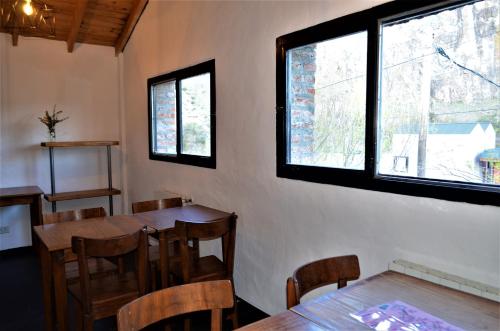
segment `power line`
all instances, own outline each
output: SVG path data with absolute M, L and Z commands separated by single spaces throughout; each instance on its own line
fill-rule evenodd
M 436 51 L 431 53 L 425 54 L 418 57 L 409 59 L 401 62 L 383 67 L 382 71 L 396 67 L 407 63 L 416 61 L 428 56 L 431 56 L 436 54 L 440 54 L 439 51 Z M 329 87 L 348 81 L 358 79 L 366 76 L 366 74 L 360 75 L 348 78 L 329 84 L 316 88 L 316 90 L 320 90 Z M 466 67 L 462 66 L 454 61 L 450 59 L 448 59 L 458 66 L 463 69 L 471 72 L 475 75 L 493 84 L 497 87 L 500 87 L 499 85 L 480 74 Z
M 458 112 L 440 113 L 436 113 L 430 112 L 431 117 L 432 116 L 438 116 L 451 115 L 460 114 L 479 113 L 484 112 L 499 111 L 499 109 L 497 108 L 492 108 L 488 109 L 484 109 L 465 111 Z M 392 116 L 382 116 L 384 120 L 400 119 L 401 118 L 401 114 L 396 114 Z
M 458 40 L 446 42 L 440 42 L 441 45 L 446 49 L 453 49 L 462 48 L 468 45 L 473 44 L 477 44 L 477 41 L 473 40 L 465 39 L 461 41 L 459 46 L 456 46 Z M 407 41 L 405 42 L 400 43 L 396 44 L 392 44 L 395 46 L 388 46 L 384 45 L 384 53 L 386 53 L 395 49 L 400 49 L 406 45 Z M 419 51 L 431 50 L 435 51 L 435 46 L 431 45 L 432 46 L 423 46 L 419 47 Z
M 418 57 L 409 59 L 395 64 L 386 66 L 382 68 L 382 70 L 386 70 L 401 65 L 421 59 L 425 57 L 437 54 L 437 52 L 431 52 L 433 53 L 425 54 L 423 55 Z M 343 80 L 337 81 L 333 83 L 329 84 L 316 88 L 316 90 L 318 90 L 322 89 L 342 83 L 347 81 L 361 78 L 366 76 L 366 74 L 362 74 L 362 75 L 355 76 L 350 78 L 347 78 Z
M 431 113 L 432 116 L 440 116 L 445 115 L 460 114 L 477 113 L 482 112 L 499 111 L 500 109 L 498 108 L 491 108 L 489 109 L 474 110 L 468 111 L 457 112 L 441 113 Z
M 500 87 L 500 85 L 496 83 L 479 73 L 460 64 L 456 62 L 448 56 L 444 49 L 440 47 L 436 47 L 436 50 L 438 54 L 444 57 L 450 61 L 454 64 L 462 69 L 470 72 L 475 75 L 492 84 L 497 87 Z

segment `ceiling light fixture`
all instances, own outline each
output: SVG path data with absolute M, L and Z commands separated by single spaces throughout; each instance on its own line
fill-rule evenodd
M 31 0 L 25 0 L 25 3 L 22 8 L 24 13 L 28 16 L 31 16 L 33 13 L 34 12 L 33 7 L 31 3 Z
M 0 30 L 15 35 L 32 36 L 54 38 L 56 37 L 56 20 L 54 8 L 45 3 L 44 0 L 0 0 Z

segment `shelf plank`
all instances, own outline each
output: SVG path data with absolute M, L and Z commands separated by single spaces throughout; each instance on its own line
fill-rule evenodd
M 69 192 L 64 192 L 53 194 L 54 195 L 49 194 L 45 194 L 44 197 L 47 201 L 52 202 L 70 200 L 98 197 L 122 194 L 120 190 L 113 188 L 111 190 L 107 189 L 101 189 L 85 190 Z
M 87 147 L 104 146 L 108 146 L 119 145 L 119 141 L 53 141 L 51 142 L 41 142 L 41 146 L 44 147 Z

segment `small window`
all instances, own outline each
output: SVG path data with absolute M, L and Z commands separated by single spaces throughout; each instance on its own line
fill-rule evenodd
M 365 161 L 366 72 L 367 66 L 367 32 L 361 32 L 295 48 L 287 51 L 287 112 L 289 127 L 287 145 L 288 157 L 287 164 L 318 166 L 332 168 L 363 170 Z
M 150 159 L 167 161 L 211 168 L 216 168 L 215 133 L 215 59 L 191 67 L 148 79 L 149 105 L 148 109 L 149 123 L 149 131 Z

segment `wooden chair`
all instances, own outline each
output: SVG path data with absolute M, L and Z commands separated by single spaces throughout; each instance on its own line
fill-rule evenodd
M 91 208 L 58 212 L 43 215 L 43 224 L 52 224 L 71 221 L 77 221 L 83 219 L 99 217 L 106 217 L 106 210 L 102 207 L 98 207 L 96 208 Z M 89 259 L 89 269 L 93 278 L 109 274 L 115 272 L 117 269 L 116 265 L 104 259 Z M 78 280 L 79 274 L 77 256 L 70 250 L 66 250 L 64 258 L 65 260 L 65 272 L 68 283 L 73 283 Z
M 133 301 L 120 309 L 117 316 L 118 324 L 118 331 L 133 331 L 140 330 L 154 323 L 170 317 L 198 311 L 211 310 L 211 331 L 220 331 L 222 324 L 222 309 L 233 307 L 234 303 L 232 284 L 229 280 L 221 280 L 176 286 L 151 293 Z
M 236 224 L 237 216 L 233 213 L 229 217 L 206 223 L 198 223 L 181 221 L 177 220 L 175 224 L 175 232 L 180 241 L 181 263 L 175 263 L 171 269 L 176 279 L 181 279 L 184 284 L 213 280 L 230 280 L 233 285 L 234 256 L 235 248 Z M 189 248 L 188 241 L 192 239 L 201 240 L 217 239 L 220 238 L 222 242 L 222 261 L 213 255 L 194 258 L 189 254 Z M 234 330 L 238 327 L 237 305 L 235 304 L 231 317 Z M 234 286 L 233 287 L 233 294 L 235 297 Z
M 181 207 L 183 206 L 182 198 L 177 197 L 175 198 L 170 198 L 158 200 L 153 200 L 137 202 L 132 203 L 132 213 L 139 213 L 168 208 Z M 157 283 L 159 266 L 160 253 L 158 239 L 150 237 L 149 241 L 150 245 L 149 252 L 149 258 L 151 265 L 151 278 L 153 291 L 154 290 L 158 289 Z M 180 260 L 180 250 L 178 241 L 169 242 L 168 254 L 169 252 L 169 260 L 172 264 Z M 193 243 L 193 248 L 190 248 L 191 254 L 199 255 L 199 245 L 197 241 Z
M 77 309 L 77 317 L 83 325 L 83 330 L 93 330 L 93 324 L 95 320 L 115 315 L 122 306 L 146 294 L 147 288 L 148 252 L 147 231 L 145 228 L 133 234 L 107 239 L 92 239 L 77 237 L 72 237 L 72 251 L 77 254 L 80 271 L 79 283 L 68 285 L 68 291 L 75 300 Z M 89 257 L 109 258 L 116 257 L 121 257 L 134 252 L 135 260 L 135 272 L 130 271 L 96 279 L 91 279 L 89 271 Z
M 348 255 L 328 258 L 312 262 L 302 266 L 295 271 L 292 277 L 287 278 L 287 309 L 300 304 L 300 298 L 307 293 L 317 288 L 328 285 L 337 283 L 339 289 L 346 286 L 348 281 L 359 279 L 360 271 L 358 259 L 357 255 Z
M 174 198 L 170 198 L 157 200 L 153 200 L 137 202 L 132 202 L 132 212 L 133 214 L 152 211 L 157 210 L 169 208 L 179 207 L 183 206 L 182 198 L 178 197 Z M 157 239 L 149 241 L 152 246 L 158 246 Z

